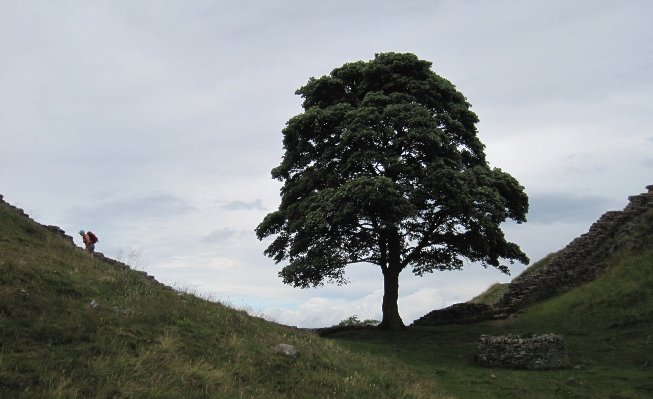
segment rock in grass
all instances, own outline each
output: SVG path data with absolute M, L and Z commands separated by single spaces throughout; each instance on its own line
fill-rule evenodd
M 273 349 L 276 352 L 283 354 L 283 355 L 295 358 L 299 355 L 299 351 L 293 346 L 288 344 L 283 344 L 283 343 L 275 346 Z

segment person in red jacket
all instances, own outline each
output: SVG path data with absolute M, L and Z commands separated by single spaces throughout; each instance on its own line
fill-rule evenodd
M 84 230 L 80 230 L 79 233 L 82 237 L 85 248 L 89 253 L 93 253 L 95 249 L 95 244 L 98 240 L 94 233 L 90 232 L 85 232 Z

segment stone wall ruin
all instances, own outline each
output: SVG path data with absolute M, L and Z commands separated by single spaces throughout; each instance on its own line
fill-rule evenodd
M 569 367 L 569 360 L 563 336 L 554 334 L 547 334 L 525 338 L 511 334 L 503 336 L 497 336 L 481 335 L 478 345 L 478 353 L 477 360 L 482 366 L 538 370 L 559 369 Z
M 456 304 L 444 309 L 435 310 L 415 321 L 413 325 L 429 326 L 447 324 L 474 323 L 482 320 L 499 319 L 510 317 L 531 304 L 564 293 L 595 279 L 604 271 L 609 257 L 622 248 L 639 249 L 650 248 L 653 244 L 653 185 L 648 185 L 646 193 L 628 197 L 629 202 L 623 210 L 606 212 L 590 227 L 588 232 L 576 238 L 561 250 L 551 255 L 549 259 L 537 269 L 528 269 L 509 283 L 506 291 L 499 301 L 490 307 L 470 303 Z
M 602 215 L 590 228 L 588 232 L 576 238 L 564 248 L 553 255 L 551 260 L 541 268 L 530 273 L 524 273 L 513 280 L 508 286 L 507 291 L 496 306 L 498 313 L 510 314 L 532 303 L 561 294 L 595 279 L 604 271 L 607 259 L 620 248 L 633 245 L 645 245 L 644 241 L 640 242 L 630 242 L 626 239 L 632 231 L 649 232 L 651 228 L 650 221 L 653 211 L 653 185 L 648 185 L 646 193 L 630 196 L 628 205 L 621 211 L 609 211 Z

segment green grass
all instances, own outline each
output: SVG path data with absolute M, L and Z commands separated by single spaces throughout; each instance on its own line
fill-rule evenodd
M 496 283 L 491 286 L 485 291 L 469 301 L 470 303 L 491 305 L 496 305 L 507 291 L 509 288 L 509 284 Z M 539 260 L 526 269 L 519 277 L 528 276 L 547 266 L 556 255 L 556 253 L 551 253 Z
M 492 305 L 496 304 L 508 290 L 508 285 L 510 284 L 495 283 L 486 290 L 486 291 L 470 300 L 470 303 Z
M 353 353 L 337 342 L 321 338 L 317 334 L 275 324 L 248 315 L 244 312 L 160 285 L 141 272 L 120 268 L 98 260 L 38 225 L 0 204 L 0 398 L 363 398 L 444 398 L 433 379 L 418 376 L 410 366 L 378 355 Z M 301 352 L 296 359 L 274 352 L 273 347 L 281 343 L 291 344 Z M 94 309 L 89 305 L 93 300 L 99 305 Z
M 467 325 L 456 325 L 432 327 L 413 327 L 401 332 L 387 334 L 369 328 L 336 333 L 329 337 L 361 353 L 381 353 L 411 365 L 423 376 L 434 379 L 451 394 L 461 398 L 653 398 L 653 251 L 638 253 L 622 252 L 615 254 L 606 273 L 597 280 L 555 298 L 534 305 L 524 311 L 518 318 Z M 507 333 L 521 334 L 534 333 L 541 334 L 551 332 L 564 334 L 570 356 L 571 369 L 551 371 L 534 371 L 484 368 L 474 363 L 478 339 L 481 334 L 500 335 Z
M 555 252 L 547 255 L 530 266 L 525 270 L 517 277 L 524 277 L 534 273 L 548 266 L 551 261 L 557 256 L 557 252 Z
M 378 398 L 570 398 L 641 399 L 653 397 L 653 252 L 650 245 L 651 234 L 632 228 L 621 250 L 611 256 L 606 272 L 598 279 L 552 299 L 537 303 L 524 310 L 517 318 L 466 325 L 409 328 L 399 332 L 385 332 L 365 327 L 331 329 L 329 338 L 264 321 L 223 305 L 160 285 L 141 272 L 116 267 L 96 259 L 62 239 L 4 206 L 0 206 L 0 398 Z M 564 370 L 534 371 L 483 368 L 474 361 L 479 335 L 545 333 L 553 332 L 565 335 L 572 367 Z M 294 345 L 301 353 L 296 359 L 282 356 L 271 349 L 280 342 Z M 91 300 L 100 305 L 93 310 Z

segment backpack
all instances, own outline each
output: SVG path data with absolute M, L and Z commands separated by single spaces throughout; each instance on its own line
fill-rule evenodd
M 97 236 L 93 233 L 89 231 L 88 230 L 87 234 L 89 238 L 91 243 L 94 244 L 98 242 L 99 240 Z

